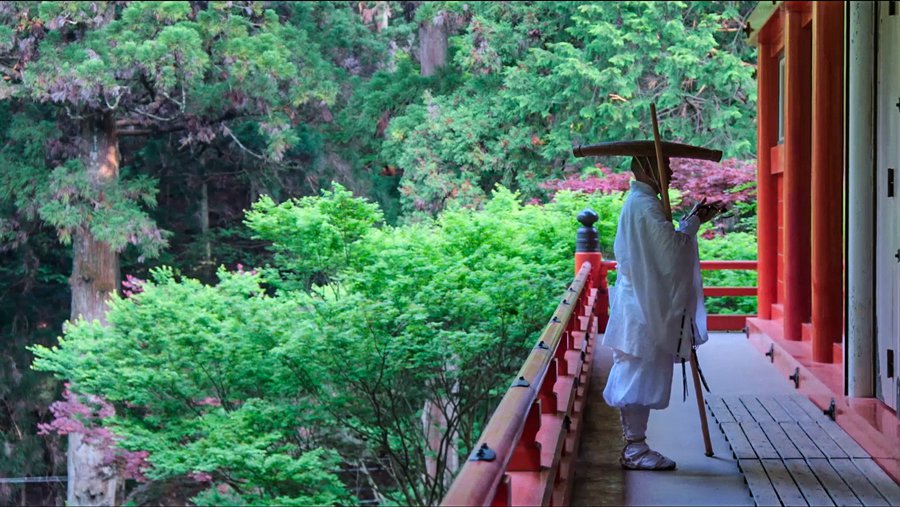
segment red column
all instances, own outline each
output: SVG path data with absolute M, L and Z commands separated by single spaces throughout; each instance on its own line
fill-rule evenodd
M 843 111 L 843 3 L 828 1 L 813 3 L 812 39 L 813 63 L 812 160 L 812 347 L 814 362 L 833 362 L 833 343 L 840 343 L 842 336 L 842 231 Z
M 758 63 L 757 68 L 758 90 L 758 152 L 757 165 L 758 273 L 758 314 L 760 318 L 771 319 L 771 305 L 776 302 L 777 272 L 777 218 L 775 182 L 771 170 L 771 148 L 777 141 L 778 101 L 778 77 L 777 60 L 771 56 L 772 46 L 770 40 L 763 40 L 762 35 L 758 45 Z
M 803 2 L 785 2 L 785 89 L 784 194 L 785 294 L 784 317 L 784 336 L 790 340 L 801 340 L 801 324 L 809 320 L 811 309 L 810 232 L 810 109 L 811 105 L 810 86 L 811 57 L 810 52 L 810 38 L 802 26 Z

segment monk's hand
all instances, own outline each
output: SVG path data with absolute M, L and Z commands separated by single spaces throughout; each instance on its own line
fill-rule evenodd
M 713 203 L 707 204 L 705 199 L 697 205 L 696 215 L 702 224 L 711 220 L 722 211 L 719 201 Z
M 687 216 L 686 219 L 691 217 L 697 215 L 698 210 L 703 206 L 704 206 L 706 202 L 705 196 L 702 200 L 695 204 Z

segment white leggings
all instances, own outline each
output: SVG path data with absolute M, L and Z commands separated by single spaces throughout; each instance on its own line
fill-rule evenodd
M 632 404 L 621 408 L 621 415 L 623 428 L 625 439 L 629 442 L 638 442 L 643 441 L 646 437 L 646 431 L 650 412 L 650 408 L 646 406 Z

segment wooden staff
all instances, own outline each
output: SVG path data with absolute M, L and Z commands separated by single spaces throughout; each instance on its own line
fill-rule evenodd
M 668 193 L 668 180 L 665 168 L 662 143 L 659 132 L 657 115 L 655 104 L 651 104 L 650 107 L 655 149 L 657 161 L 657 170 L 660 186 L 660 192 L 665 213 L 667 220 L 672 221 L 672 215 Z M 712 456 L 713 454 L 700 379 L 698 369 L 696 352 L 692 347 L 690 360 L 693 380 L 697 401 L 706 456 Z

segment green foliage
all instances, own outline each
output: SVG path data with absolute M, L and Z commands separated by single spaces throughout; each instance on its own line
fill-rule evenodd
M 752 121 L 755 101 L 752 55 L 734 34 L 740 12 L 734 3 L 629 2 L 585 4 L 564 2 L 530 3 L 488 3 L 471 4 L 471 19 L 464 33 L 450 38 L 456 51 L 452 66 L 467 79 L 448 92 L 427 91 L 393 120 L 381 153 L 387 164 L 402 168 L 401 203 L 407 213 L 432 214 L 453 202 L 477 207 L 496 182 L 521 190 L 528 196 L 539 195 L 538 184 L 563 172 L 585 166 L 571 155 L 572 142 L 649 138 L 649 103 L 658 103 L 663 138 L 724 149 L 727 156 L 746 157 L 754 153 L 755 127 Z
M 127 449 L 150 451 L 148 477 L 157 480 L 203 472 L 212 475 L 214 484 L 231 488 L 206 492 L 197 502 L 217 502 L 234 493 L 242 504 L 257 501 L 331 503 L 346 498 L 337 493 L 333 476 L 310 475 L 316 470 L 326 470 L 330 452 L 340 452 L 344 462 L 372 460 L 391 474 L 383 495 L 403 504 L 434 504 L 444 495 L 445 482 L 424 476 L 427 449 L 421 417 L 426 402 L 454 405 L 448 424 L 454 430 L 439 460 L 443 468 L 448 453 L 468 453 L 506 384 L 530 349 L 571 273 L 572 243 L 576 226 L 569 209 L 576 201 L 554 207 L 522 206 L 519 195 L 499 187 L 482 212 L 465 209 L 444 212 L 438 220 L 399 227 L 372 228 L 379 216 L 377 208 L 336 185 L 333 191 L 276 206 L 266 197 L 248 215 L 247 224 L 271 242 L 276 254 L 271 272 L 301 287 L 311 271 L 338 270 L 331 289 L 314 298 L 285 284 L 276 295 L 266 295 L 260 274 L 219 272 L 220 282 L 215 287 L 176 277 L 170 269 L 157 269 L 138 295 L 111 302 L 108 327 L 81 322 L 69 327 L 57 348 L 36 347 L 36 368 L 73 380 L 74 388 L 101 395 L 115 406 L 117 416 L 106 421 Z M 330 249 L 325 256 L 306 249 L 313 240 Z M 321 448 L 321 458 L 306 457 Z
M 571 274 L 574 215 L 588 205 L 598 211 L 602 252 L 609 259 L 623 196 L 559 192 L 547 206 L 523 205 L 545 197 L 544 180 L 579 173 L 589 163 L 571 158 L 571 143 L 649 137 L 648 103 L 658 103 L 664 138 L 721 148 L 730 156 L 747 157 L 755 151 L 753 57 L 737 29 L 752 2 L 703 2 L 591 4 L 576 2 L 331 2 L 8 2 L 0 5 L 0 255 L 0 279 L 11 288 L 41 286 L 39 295 L 0 299 L 0 318 L 15 323 L 0 330 L 15 361 L 0 377 L 13 378 L 30 357 L 21 347 L 30 340 L 53 341 L 15 324 L 26 318 L 59 329 L 71 261 L 64 252 L 48 255 L 54 234 L 64 242 L 80 227 L 123 252 L 123 272 L 143 275 L 149 256 L 173 268 L 155 271 L 143 294 L 114 302 L 108 330 L 81 323 L 70 327 L 58 348 L 38 348 L 40 368 L 110 400 L 119 414 L 107 422 L 129 449 L 151 451 L 149 476 L 158 481 L 211 474 L 210 487 L 192 500 L 198 504 L 328 504 L 353 502 L 338 479 L 338 467 L 370 468 L 380 502 L 437 504 L 446 484 L 425 474 L 425 459 L 446 463 L 448 452 L 466 455 Z M 119 179 L 99 189 L 86 175 L 84 119 L 107 114 L 116 120 L 123 165 Z M 448 20 L 448 65 L 431 77 L 420 76 L 417 29 L 437 16 Z M 742 209 L 735 229 L 749 234 L 700 241 L 703 258 L 754 258 L 752 209 Z M 426 450 L 421 419 L 426 402 L 452 405 L 451 434 L 443 454 Z M 704 273 L 708 285 L 750 285 L 752 273 Z M 59 389 L 38 371 L 16 385 L 39 388 L 45 402 Z M 24 427 L 33 427 L 36 410 L 0 392 Z M 2 438 L 18 452 L 36 457 L 42 449 L 8 431 Z M 751 312 L 746 302 L 709 300 L 709 310 Z M 255 272 L 213 275 L 218 264 L 256 266 Z M 208 187 L 208 230 L 202 223 L 199 185 Z M 48 466 L 18 473 L 63 473 Z M 25 458 L 6 468 L 7 476 L 25 465 Z M 45 300 L 53 312 L 32 309 Z
M 157 269 L 152 281 L 143 284 L 143 291 L 127 299 L 116 298 L 110 303 L 109 327 L 82 321 L 68 327 L 57 348 L 35 347 L 35 367 L 73 380 L 75 388 L 102 395 L 114 405 L 118 414 L 107 423 L 123 439 L 124 448 L 150 451 L 150 468 L 144 473 L 153 480 L 202 473 L 210 474 L 214 485 L 226 485 L 232 502 L 243 505 L 275 502 L 295 505 L 348 503 L 349 499 L 335 473 L 337 465 L 335 453 L 313 446 L 304 434 L 316 431 L 320 423 L 314 403 L 291 382 L 293 375 L 280 350 L 286 343 L 309 334 L 309 327 L 297 319 L 299 301 L 292 297 L 270 298 L 263 293 L 258 275 L 220 271 L 220 284 L 211 287 L 190 279 L 178 280 L 169 269 Z M 218 490 L 202 494 L 199 502 L 216 502 L 224 493 Z
M 710 238 L 698 237 L 700 260 L 755 260 L 757 256 L 757 242 L 755 233 L 734 232 L 719 236 L 714 236 Z M 705 286 L 750 287 L 757 286 L 757 271 L 737 270 L 703 271 L 703 282 Z M 710 297 L 706 299 L 706 311 L 711 314 L 757 314 L 756 297 Z M 708 225 L 703 227 L 708 230 Z
M 278 264 L 283 272 L 289 271 L 305 290 L 310 290 L 314 284 L 323 285 L 331 283 L 341 270 L 350 266 L 354 252 L 354 245 L 368 233 L 373 224 L 381 221 L 383 215 L 376 205 L 352 197 L 352 193 L 336 183 L 332 191 L 323 191 L 321 197 L 307 197 L 289 200 L 277 205 L 270 197 L 265 196 L 255 203 L 247 214 L 246 225 L 255 232 L 254 238 L 272 242 L 272 248 L 275 253 L 274 261 Z

